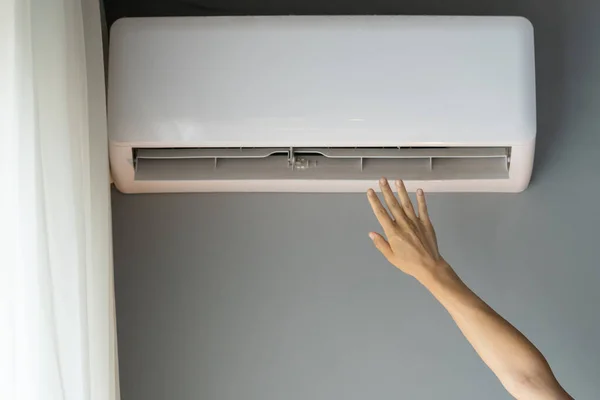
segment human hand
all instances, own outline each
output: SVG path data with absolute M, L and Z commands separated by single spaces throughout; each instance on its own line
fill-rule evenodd
M 448 264 L 442 258 L 439 253 L 435 232 L 429 217 L 424 193 L 420 188 L 417 192 L 418 215 L 416 214 L 403 182 L 395 181 L 400 201 L 396 198 L 387 180 L 383 177 L 379 183 L 381 190 L 389 211 L 383 206 L 375 192 L 370 188 L 367 194 L 370 204 L 385 234 L 386 239 L 380 234 L 373 232 L 369 234 L 376 247 L 386 258 L 392 264 L 402 271 L 421 281 L 449 268 Z

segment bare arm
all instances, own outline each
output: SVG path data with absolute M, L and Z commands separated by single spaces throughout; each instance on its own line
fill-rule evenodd
M 380 186 L 389 211 L 385 209 L 377 196 L 371 189 L 367 194 L 374 212 L 385 233 L 385 238 L 377 233 L 370 233 L 371 237 L 379 251 L 397 268 L 414 277 L 429 290 L 436 299 L 446 308 L 461 331 L 482 359 L 495 374 L 510 394 L 518 399 L 551 399 L 555 400 L 572 399 L 560 385 L 554 376 L 548 363 L 538 349 L 522 334 L 498 314 L 464 284 L 450 266 L 439 254 L 435 232 L 428 216 L 424 193 L 417 191 L 418 213 L 414 209 L 402 182 L 396 182 L 400 202 L 397 200 L 386 180 L 381 180 Z

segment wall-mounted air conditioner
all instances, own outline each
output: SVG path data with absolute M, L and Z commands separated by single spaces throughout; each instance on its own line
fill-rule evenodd
M 527 188 L 532 170 L 536 131 L 535 73 L 533 28 L 526 19 L 514 17 L 447 17 L 375 16 L 303 17 L 281 16 L 273 17 L 210 17 L 125 19 L 117 21 L 111 30 L 108 103 L 111 168 L 117 188 L 126 193 L 217 191 L 364 191 L 379 177 L 404 178 L 410 190 L 419 186 L 428 191 L 478 191 L 517 192 Z

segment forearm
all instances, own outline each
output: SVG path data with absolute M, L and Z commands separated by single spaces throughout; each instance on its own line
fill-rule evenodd
M 389 210 L 386 210 L 373 190 L 368 190 L 368 198 L 375 214 L 385 233 L 387 239 L 373 231 L 369 234 L 375 245 L 388 261 L 404 272 L 414 277 L 427 287 L 430 291 L 450 313 L 460 329 L 482 359 L 497 376 L 508 391 L 517 399 L 554 399 L 559 400 L 571 398 L 559 385 L 542 354 L 517 330 L 499 315 L 470 290 L 444 261 L 439 252 L 435 232 L 428 213 L 423 190 L 417 190 L 418 217 L 402 181 L 396 181 L 400 201 L 395 197 L 386 179 L 381 178 L 380 187 Z
M 482 359 L 497 376 L 508 391 L 516 398 L 531 399 L 570 399 L 558 383 L 544 357 L 528 339 L 484 302 L 459 279 L 449 266 L 442 265 L 438 272 L 419 280 L 448 311 L 464 335 Z

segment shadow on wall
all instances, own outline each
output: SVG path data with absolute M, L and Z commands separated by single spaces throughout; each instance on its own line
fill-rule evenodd
M 562 114 L 564 109 L 566 49 L 565 34 L 568 14 L 565 0 L 513 0 L 490 2 L 475 0 L 448 1 L 434 0 L 412 0 L 408 1 L 388 0 L 332 0 L 325 2 L 314 0 L 280 0 L 276 2 L 268 2 L 253 0 L 104 0 L 107 20 L 109 27 L 116 19 L 124 17 L 188 16 L 247 15 L 351 15 L 355 14 L 448 15 L 507 15 L 524 16 L 533 23 L 535 30 L 536 56 L 538 136 L 533 181 L 543 170 L 545 165 L 551 162 L 556 151 L 554 144 L 558 141 L 558 136 L 563 124 Z

